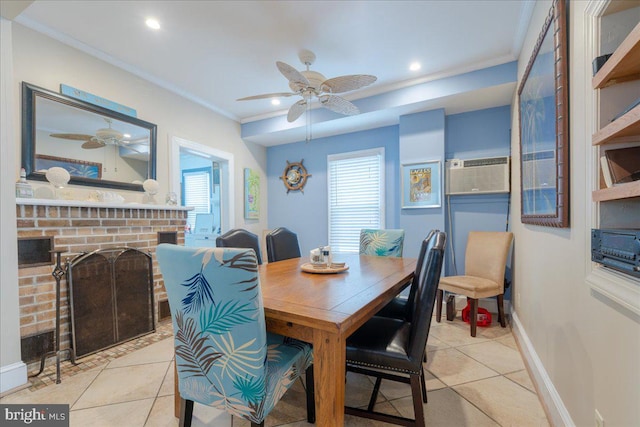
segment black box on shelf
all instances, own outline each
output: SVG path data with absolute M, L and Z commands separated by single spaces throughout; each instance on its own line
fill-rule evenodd
M 613 54 L 605 54 L 607 55 L 603 55 L 596 58 L 592 61 L 593 74 L 595 77 L 595 75 L 601 68 L 611 56 Z

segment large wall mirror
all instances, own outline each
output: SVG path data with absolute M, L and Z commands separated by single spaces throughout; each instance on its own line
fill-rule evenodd
M 522 223 L 556 227 L 569 227 L 569 173 L 568 78 L 567 35 L 565 0 L 554 0 L 526 70 L 519 90 L 521 179 L 521 219 Z
M 50 167 L 57 166 L 67 169 L 71 175 L 70 184 L 74 184 L 128 190 L 143 191 L 142 183 L 145 179 L 156 179 L 156 125 L 130 116 L 63 95 L 23 82 L 22 87 L 22 166 L 26 169 L 28 179 L 46 181 L 45 174 Z

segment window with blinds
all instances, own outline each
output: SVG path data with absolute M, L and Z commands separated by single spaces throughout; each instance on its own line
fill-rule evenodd
M 384 228 L 384 148 L 375 149 L 332 155 L 328 155 L 329 244 L 332 250 L 338 252 L 358 252 L 360 231 L 364 228 Z
M 187 222 L 191 230 L 195 230 L 195 226 L 196 214 L 201 213 L 211 213 L 211 168 L 206 169 L 192 170 L 187 170 L 183 171 L 183 206 L 195 207 L 193 210 L 188 211 L 188 215 Z

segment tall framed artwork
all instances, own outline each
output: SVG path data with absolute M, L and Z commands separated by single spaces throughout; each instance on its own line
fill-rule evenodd
M 555 227 L 569 227 L 569 135 L 567 31 L 567 20 L 565 0 L 554 0 L 527 67 L 518 92 L 518 100 L 520 119 L 521 203 L 521 223 Z
M 249 168 L 244 168 L 244 219 L 259 219 L 260 182 L 260 178 L 257 172 Z
M 421 208 L 435 208 L 441 206 L 441 169 L 439 160 L 434 160 L 420 163 L 402 164 L 401 171 L 402 199 L 402 209 Z

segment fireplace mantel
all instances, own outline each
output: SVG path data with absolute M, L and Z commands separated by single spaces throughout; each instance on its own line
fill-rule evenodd
M 16 205 L 22 205 L 45 206 L 70 207 L 81 207 L 104 208 L 127 209 L 140 209 L 163 210 L 171 210 L 184 211 L 193 210 L 193 207 L 189 207 L 165 205 L 133 203 L 98 202 L 71 200 L 47 199 L 24 198 L 16 198 Z

